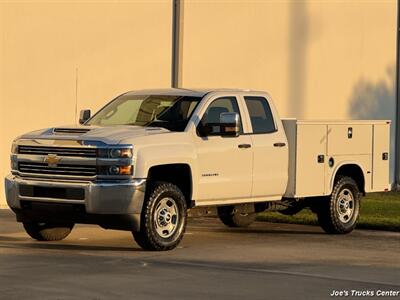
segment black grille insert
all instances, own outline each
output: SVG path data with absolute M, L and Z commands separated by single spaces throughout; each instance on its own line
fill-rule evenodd
M 37 174 L 60 175 L 64 175 L 85 177 L 89 177 L 97 175 L 97 170 L 96 166 L 74 165 L 64 165 L 60 164 L 56 166 L 52 167 L 48 166 L 48 164 L 44 163 L 33 163 L 29 162 L 29 163 L 20 162 L 18 165 L 18 171 L 25 173 Z
M 57 199 L 78 200 L 85 200 L 85 192 L 83 188 L 70 188 L 48 187 L 39 186 L 23 185 L 19 185 L 19 192 L 21 196 L 40 198 L 53 198 Z

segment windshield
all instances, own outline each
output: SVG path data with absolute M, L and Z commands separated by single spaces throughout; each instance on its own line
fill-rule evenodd
M 194 110 L 202 97 L 177 96 L 163 95 L 122 95 L 111 102 L 102 109 L 88 121 L 85 125 L 97 125 L 101 126 L 120 125 L 132 125 L 141 126 L 162 127 L 172 131 L 184 131 L 189 120 Z

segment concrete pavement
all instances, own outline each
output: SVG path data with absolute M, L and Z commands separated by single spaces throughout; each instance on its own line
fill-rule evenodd
M 105 230 L 95 226 L 77 225 L 66 240 L 59 242 L 37 242 L 30 239 L 24 232 L 21 225 L 15 222 L 11 212 L 2 209 L 0 213 L 0 299 L 291 299 L 329 299 L 333 291 L 380 291 L 400 291 L 400 233 L 358 230 L 349 235 L 337 236 L 324 234 L 318 227 L 258 222 L 246 229 L 230 229 L 221 224 L 217 219 L 209 218 L 190 219 L 186 235 L 180 248 L 167 252 L 144 252 L 136 245 L 129 232 Z M 399 295 L 389 299 L 400 299 Z

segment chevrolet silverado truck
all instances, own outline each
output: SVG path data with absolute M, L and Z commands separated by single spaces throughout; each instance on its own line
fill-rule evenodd
M 390 121 L 337 121 L 280 119 L 270 96 L 264 92 L 228 89 L 214 90 L 163 89 L 128 92 L 117 97 L 90 118 L 90 110 L 81 111 L 79 125 L 49 128 L 27 133 L 14 140 L 11 151 L 11 174 L 5 178 L 6 201 L 31 238 L 41 241 L 56 241 L 66 238 L 76 223 L 96 224 L 104 228 L 131 231 L 137 244 L 148 250 L 167 250 L 175 248 L 184 236 L 188 211 L 197 207 L 206 212 L 212 207 L 224 224 L 231 227 L 248 226 L 254 221 L 257 213 L 269 209 L 277 210 L 284 214 L 292 215 L 306 208 L 316 213 L 320 226 L 329 234 L 342 234 L 351 232 L 356 225 L 360 210 L 360 200 L 364 193 L 389 190 L 389 137 Z

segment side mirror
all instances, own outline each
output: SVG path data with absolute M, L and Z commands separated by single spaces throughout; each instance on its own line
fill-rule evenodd
M 83 124 L 90 118 L 91 114 L 91 110 L 89 109 L 85 109 L 80 111 L 79 124 Z
M 234 112 L 225 112 L 220 114 L 220 135 L 223 136 L 228 136 L 235 137 L 239 136 L 240 130 L 240 117 L 238 113 Z
M 225 112 L 220 114 L 220 119 L 218 123 L 200 123 L 197 129 L 200 136 L 218 136 L 231 137 L 235 137 L 239 136 L 240 130 L 240 117 L 238 113 Z

